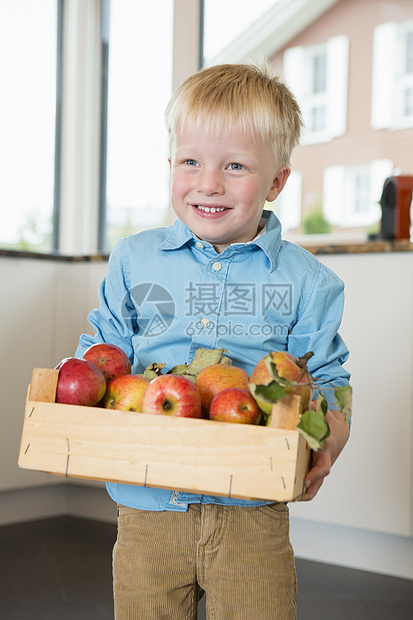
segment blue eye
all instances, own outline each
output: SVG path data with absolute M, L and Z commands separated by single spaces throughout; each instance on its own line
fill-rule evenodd
M 184 161 L 185 164 L 189 166 L 196 166 L 197 164 L 196 160 L 190 159 L 188 159 Z
M 232 163 L 229 165 L 229 169 L 234 170 L 242 170 L 244 168 L 243 165 L 242 165 L 238 163 Z

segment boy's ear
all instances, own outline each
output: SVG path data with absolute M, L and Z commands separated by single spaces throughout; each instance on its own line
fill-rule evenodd
M 288 167 L 282 167 L 278 172 L 276 176 L 274 177 L 272 185 L 267 197 L 268 202 L 274 201 L 281 192 L 284 187 L 287 180 L 292 170 Z

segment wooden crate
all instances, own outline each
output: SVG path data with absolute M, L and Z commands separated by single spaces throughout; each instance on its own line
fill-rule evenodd
M 28 392 L 18 464 L 22 468 L 38 470 L 68 477 L 84 478 L 182 490 L 231 497 L 280 501 L 292 501 L 302 496 L 304 479 L 309 467 L 310 451 L 304 438 L 298 431 L 193 419 L 108 410 L 101 408 L 55 404 L 57 370 L 35 369 Z

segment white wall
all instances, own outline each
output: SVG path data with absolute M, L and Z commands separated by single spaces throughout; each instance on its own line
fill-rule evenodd
M 74 354 L 81 332 L 90 331 L 87 321 L 88 311 L 97 304 L 97 287 L 106 270 L 106 262 L 67 262 L 38 259 L 0 257 L 0 284 L 1 288 L 0 319 L 0 422 L 2 430 L 0 434 L 0 491 L 35 485 L 52 484 L 61 481 L 49 475 L 18 469 L 17 461 L 27 387 L 34 367 L 52 368 L 63 358 Z
M 346 367 L 351 371 L 354 391 L 354 407 L 351 439 L 315 501 L 291 505 L 293 543 L 297 556 L 413 578 L 413 481 L 412 477 L 413 433 L 413 257 L 413 253 L 330 255 L 321 259 L 346 282 L 346 308 L 341 332 L 352 353 Z M 86 318 L 89 310 L 97 304 L 97 287 L 105 272 L 106 262 L 68 262 L 0 257 L 0 279 L 2 290 L 0 309 L 1 367 L 0 376 L 0 423 L 3 431 L 0 435 L 0 524 L 68 512 L 101 518 L 112 518 L 112 506 L 101 486 L 80 484 L 62 485 L 65 481 L 57 477 L 18 469 L 17 460 L 26 391 L 34 366 L 52 367 L 64 357 L 74 353 L 80 333 L 90 330 Z
M 352 376 L 354 403 L 351 437 L 349 442 L 314 501 L 291 505 L 293 543 L 299 556 L 413 578 L 413 309 L 413 253 L 324 255 L 321 260 L 342 278 L 346 285 L 346 304 L 341 332 L 350 350 L 350 357 L 346 365 Z

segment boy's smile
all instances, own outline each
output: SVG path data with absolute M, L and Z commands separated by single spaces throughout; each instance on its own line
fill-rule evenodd
M 278 168 L 274 153 L 270 146 L 256 140 L 251 136 L 232 130 L 216 136 L 210 135 L 201 128 L 194 126 L 191 130 L 177 136 L 174 144 L 170 161 L 172 177 L 172 204 L 176 214 L 200 239 L 210 242 L 219 253 L 231 244 L 250 241 L 256 236 L 263 208 L 266 200 L 273 201 L 282 190 L 290 171 L 288 167 Z

